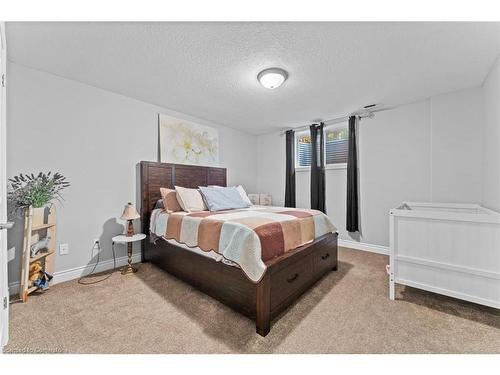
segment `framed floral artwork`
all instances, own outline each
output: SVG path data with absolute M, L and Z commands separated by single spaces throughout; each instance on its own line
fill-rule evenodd
M 218 166 L 219 162 L 219 153 L 218 130 L 215 128 L 195 123 L 190 121 L 177 118 L 162 114 L 159 114 L 159 121 L 160 151 L 160 161 L 168 163 L 189 164 L 209 166 Z

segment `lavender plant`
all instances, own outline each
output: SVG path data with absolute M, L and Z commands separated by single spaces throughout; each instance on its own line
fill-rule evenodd
M 31 205 L 36 208 L 44 206 L 54 200 L 63 201 L 61 193 L 62 190 L 70 186 L 70 184 L 63 175 L 57 172 L 52 175 L 52 172 L 45 173 L 41 172 L 37 175 L 31 174 L 20 174 L 10 179 L 10 188 L 8 192 L 8 198 L 12 205 L 14 210 L 18 210 Z

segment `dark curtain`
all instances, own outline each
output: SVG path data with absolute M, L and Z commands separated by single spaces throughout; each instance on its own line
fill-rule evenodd
M 322 212 L 326 213 L 325 206 L 325 177 L 324 144 L 324 134 L 323 130 L 324 124 L 314 124 L 310 126 L 311 144 L 311 179 L 310 183 L 311 195 L 311 208 L 322 211 Z
M 357 161 L 356 136 L 355 126 L 356 124 L 356 116 L 350 116 L 349 119 L 348 150 L 347 173 L 347 204 L 346 227 L 347 232 L 355 232 L 359 230 L 358 223 L 358 179 L 357 168 L 358 170 Z
M 295 182 L 295 138 L 293 129 L 286 131 L 286 172 L 285 195 L 285 207 L 296 207 Z

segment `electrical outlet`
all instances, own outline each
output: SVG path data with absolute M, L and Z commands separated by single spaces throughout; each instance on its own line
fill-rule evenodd
M 100 252 L 101 249 L 100 244 L 100 240 L 97 238 L 96 237 L 93 241 L 92 253 L 94 254 Z
M 61 255 L 65 255 L 69 254 L 69 244 L 60 244 L 59 247 L 59 254 Z

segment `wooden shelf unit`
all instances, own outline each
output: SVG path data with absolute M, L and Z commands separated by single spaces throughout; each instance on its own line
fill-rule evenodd
M 36 231 L 45 229 L 50 228 L 56 225 L 54 224 L 56 223 L 53 223 L 49 224 L 42 224 L 37 226 L 33 226 L 32 229 L 32 231 Z
M 54 254 L 54 251 L 48 251 L 45 249 L 43 250 L 41 250 L 38 254 L 33 257 L 30 257 L 29 264 L 33 263 L 43 258 L 51 255 Z
M 49 274 L 53 274 L 56 245 L 56 210 L 54 205 L 42 208 L 37 208 L 29 207 L 25 209 L 23 250 L 21 268 L 21 274 L 20 297 L 23 302 L 27 302 L 29 294 L 37 290 L 37 287 L 30 285 L 29 276 L 29 269 L 31 264 L 37 261 L 42 261 L 43 270 Z M 31 257 L 31 245 L 48 236 L 50 237 L 48 245 L 45 249 L 40 250 L 36 256 Z

